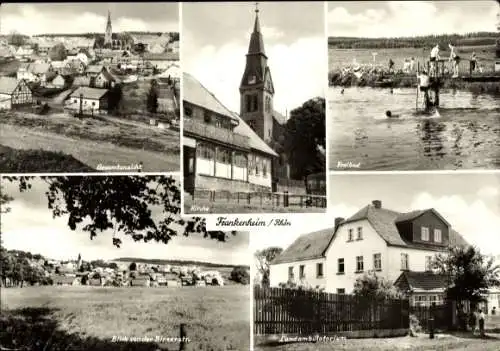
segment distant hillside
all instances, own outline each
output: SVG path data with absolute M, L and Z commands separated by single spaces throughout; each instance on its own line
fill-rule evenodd
M 144 259 L 140 258 L 122 257 L 124 258 L 119 258 L 112 260 L 115 262 L 132 262 L 149 264 L 156 265 L 189 265 L 209 267 L 223 267 L 232 268 L 242 266 L 238 265 L 220 264 L 207 262 L 188 260 L 174 260 L 152 259 Z
M 435 35 L 412 37 L 373 38 L 347 37 L 341 37 L 329 36 L 328 43 L 330 48 L 347 49 L 370 49 L 393 48 L 428 48 L 438 44 L 446 45 L 452 43 L 457 46 L 486 46 L 495 45 L 500 33 L 495 32 L 479 32 L 477 33 L 471 33 L 463 35 L 455 34 Z

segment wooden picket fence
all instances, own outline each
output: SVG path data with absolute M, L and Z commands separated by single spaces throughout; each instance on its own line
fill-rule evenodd
M 392 330 L 409 328 L 409 316 L 410 310 L 409 301 L 405 299 L 385 300 L 371 300 L 357 297 L 353 295 L 335 294 L 320 292 L 278 288 L 264 288 L 257 285 L 254 289 L 254 335 L 291 334 L 318 334 L 325 335 L 333 333 L 369 330 Z
M 416 316 L 423 330 L 428 331 L 429 329 L 429 319 L 432 317 L 434 321 L 434 328 L 438 330 L 448 330 L 454 327 L 452 322 L 453 320 L 452 311 L 453 305 L 448 302 L 442 305 L 430 306 L 411 306 L 410 313 Z

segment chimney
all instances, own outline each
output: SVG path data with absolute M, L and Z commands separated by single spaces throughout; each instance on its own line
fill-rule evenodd
M 344 221 L 344 218 L 338 217 L 336 218 L 335 219 L 335 227 L 338 227 L 340 223 Z
M 382 202 L 379 200 L 373 200 L 372 202 L 373 206 L 377 209 L 380 209 L 382 206 Z

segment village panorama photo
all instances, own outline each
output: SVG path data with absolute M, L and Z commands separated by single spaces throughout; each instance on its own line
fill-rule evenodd
M 351 351 L 428 350 L 471 350 L 498 351 L 500 347 L 500 251 L 499 239 L 500 215 L 500 173 L 369 174 L 351 173 L 329 175 L 329 216 L 277 233 L 264 230 L 250 233 L 250 247 L 255 256 L 252 268 L 254 350 L 307 351 L 347 350 Z
M 177 177 L 167 176 L 99 176 L 10 177 L 1 179 L 1 206 L 0 287 L 1 291 L 0 350 L 145 350 L 250 350 L 250 273 L 249 234 L 245 232 L 206 231 L 204 219 L 190 217 L 180 218 L 180 187 Z
M 165 172 L 180 171 L 179 99 L 180 89 L 179 44 L 179 5 L 175 3 L 12 3 L 0 5 L 0 173 L 102 172 Z
M 325 136 L 325 104 L 326 48 L 324 44 L 324 2 L 306 2 L 222 3 L 184 3 L 182 7 L 183 107 L 182 111 L 183 137 L 184 212 L 189 214 L 228 213 L 326 212 Z

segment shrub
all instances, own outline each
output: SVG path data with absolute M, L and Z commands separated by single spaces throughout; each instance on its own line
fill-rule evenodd
M 247 268 L 243 266 L 237 266 L 239 267 L 234 267 L 232 271 L 231 272 L 231 280 L 245 285 L 249 284 L 250 280 L 250 276 Z
M 415 334 L 421 332 L 422 330 L 422 326 L 421 328 L 420 322 L 416 315 L 410 313 L 409 318 L 410 332 L 410 336 L 415 336 Z

